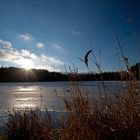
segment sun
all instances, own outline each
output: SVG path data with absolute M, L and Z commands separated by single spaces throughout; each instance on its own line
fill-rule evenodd
M 31 67 L 26 66 L 24 69 L 28 71 L 31 70 Z
M 28 70 L 28 71 L 33 68 L 33 64 L 32 60 L 28 59 L 22 59 L 21 66 L 23 68 L 26 70 Z

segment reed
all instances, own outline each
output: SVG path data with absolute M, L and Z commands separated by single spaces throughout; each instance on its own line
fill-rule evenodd
M 21 110 L 17 111 L 13 110 L 12 114 L 9 110 L 8 115 L 8 120 L 5 125 L 5 136 L 4 138 L 8 140 L 19 140 L 17 139 L 24 140 L 49 140 L 51 136 L 52 131 L 53 129 L 50 122 L 50 118 L 48 112 L 46 111 L 43 117 L 42 117 L 40 113 L 36 112 L 35 110 L 31 110 L 25 109 L 26 110 Z

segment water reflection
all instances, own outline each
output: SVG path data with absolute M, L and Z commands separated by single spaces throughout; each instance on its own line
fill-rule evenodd
M 13 95 L 16 97 L 12 100 L 12 104 L 15 109 L 20 109 L 27 108 L 29 109 L 39 107 L 41 105 L 41 101 L 39 97 L 41 93 L 40 90 L 41 89 L 37 86 L 20 86 L 15 89 L 17 90 L 14 90 Z
M 20 86 L 17 88 L 17 92 L 31 92 L 35 93 L 36 92 L 40 92 L 40 87 L 38 86 Z
M 48 109 L 49 110 L 57 110 L 64 109 L 64 107 L 62 99 L 64 96 L 64 90 L 67 97 L 71 96 L 71 92 L 66 92 L 71 90 L 68 82 L 45 82 L 43 83 L 1 83 L 0 86 L 0 110 L 11 109 L 15 108 L 19 109 L 28 108 L 32 108 L 41 107 L 45 105 Z M 97 82 L 85 82 L 82 86 L 81 90 L 84 89 L 83 91 L 88 91 L 89 95 L 91 96 L 98 97 L 99 95 L 99 91 L 100 91 L 103 89 L 101 87 L 100 90 L 99 90 L 99 86 Z M 105 82 L 106 85 L 112 90 L 117 92 L 119 90 L 123 90 L 124 93 L 126 90 L 126 88 L 122 87 L 122 83 L 120 82 L 115 82 L 109 81 L 111 82 Z M 56 93 L 57 91 L 57 95 L 56 97 Z M 83 94 L 86 92 L 82 92 Z
M 34 91 L 39 88 L 35 87 L 29 87 L 25 86 L 23 87 L 19 87 L 19 91 L 23 91 L 21 92 L 25 91 L 24 92 L 30 91 Z
M 30 108 L 34 108 L 38 106 L 39 108 L 40 104 L 40 100 L 36 97 L 27 97 L 23 96 L 21 97 L 16 97 L 14 101 L 14 108 L 17 109 Z

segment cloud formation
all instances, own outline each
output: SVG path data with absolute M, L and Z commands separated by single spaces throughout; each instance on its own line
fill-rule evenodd
M 33 36 L 29 34 L 25 33 L 27 34 L 19 34 L 17 37 L 21 40 L 27 42 L 33 41 Z
M 7 43 L 1 43 L 2 41 L 0 40 L 0 44 L 4 44 L 0 50 L 0 60 L 3 61 L 10 63 L 16 64 L 14 65 L 16 66 L 26 68 L 31 68 L 42 69 L 46 69 L 50 71 L 60 71 L 59 67 L 64 64 L 64 62 L 54 57 L 45 55 L 45 54 L 38 55 L 29 51 L 29 50 L 22 49 L 20 50 L 16 50 L 16 49 L 12 47 L 12 43 L 8 42 L 9 46 L 4 45 Z M 7 42 L 6 40 L 5 42 Z
M 28 33 L 23 33 L 25 34 L 20 34 L 16 37 L 19 39 L 25 42 L 30 42 L 34 41 L 38 43 L 36 43 L 36 47 L 39 48 L 44 48 L 44 44 L 41 42 L 37 42 L 36 40 L 32 35 Z
M 40 42 L 37 43 L 37 48 L 44 48 L 44 44 Z
M 11 49 L 12 47 L 12 43 L 8 41 L 0 39 L 0 46 L 1 46 L 6 49 Z

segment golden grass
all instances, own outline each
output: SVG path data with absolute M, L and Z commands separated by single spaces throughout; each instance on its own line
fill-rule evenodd
M 23 110 L 21 111 L 14 111 L 12 112 L 14 113 L 8 112 L 8 120 L 5 125 L 5 139 L 10 140 L 43 140 L 49 140 L 51 135 L 50 135 L 53 128 L 52 127 L 50 124 L 50 120 L 47 110 L 46 113 L 44 116 L 45 117 L 39 117 L 39 114 L 32 110 L 31 111 L 27 110 Z
M 93 100 L 92 105 L 91 102 L 86 98 L 78 97 L 74 97 L 74 101 L 72 102 L 65 101 L 66 106 L 68 111 L 69 111 L 68 116 L 65 127 L 62 129 L 61 138 L 64 139 L 83 140 L 88 139 L 107 140 L 112 139 L 110 140 L 133 139 L 140 139 L 140 97 L 139 95 L 134 93 L 134 94 L 131 93 L 125 96 L 119 94 L 119 95 L 115 97 L 115 102 L 110 99 L 110 97 L 103 98 L 101 97 L 99 101 Z

